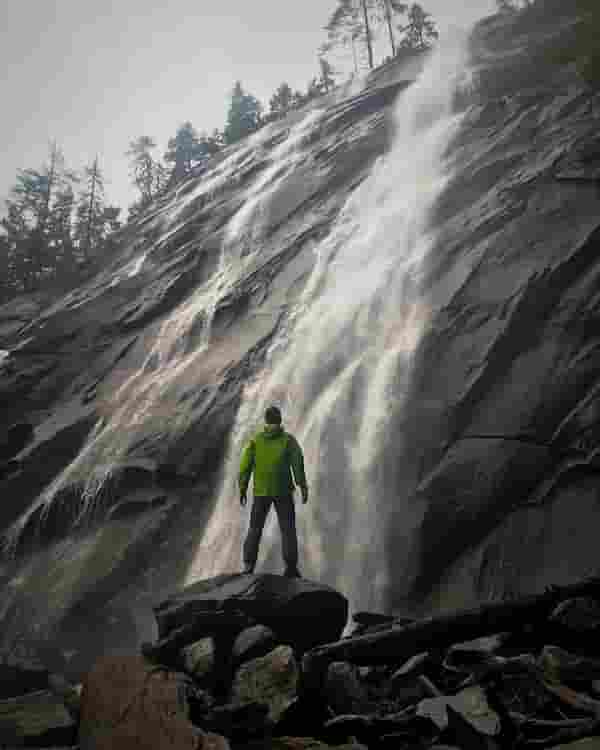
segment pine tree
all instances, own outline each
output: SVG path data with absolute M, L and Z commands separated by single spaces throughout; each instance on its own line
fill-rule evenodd
M 356 47 L 359 42 L 366 42 L 364 27 L 358 13 L 358 7 L 349 0 L 339 0 L 338 4 L 334 10 L 325 29 L 329 38 L 321 49 L 321 55 L 325 55 L 334 48 L 340 46 L 351 46 L 355 72 L 358 73 L 358 59 Z
M 321 85 L 318 78 L 315 75 L 308 84 L 306 93 L 305 98 L 304 96 L 305 101 L 309 101 L 322 95 L 322 91 Z
M 67 185 L 56 194 L 52 210 L 49 217 L 47 231 L 49 249 L 54 260 L 55 273 L 60 280 L 71 279 L 76 274 L 77 266 L 73 230 L 73 216 L 75 208 L 75 197 L 72 185 Z
M 370 22 L 368 0 L 360 0 L 360 3 L 364 21 L 365 36 L 367 47 L 369 68 L 373 69 L 374 65 L 373 54 L 373 43 Z
M 320 82 L 321 86 L 325 93 L 329 92 L 330 89 L 334 87 L 335 81 L 333 76 L 334 72 L 333 68 L 329 62 L 324 56 L 319 57 L 319 62 L 321 73 Z
M 212 134 L 208 137 L 207 141 L 210 153 L 215 153 L 222 149 L 226 145 L 224 132 L 215 127 Z
M 14 265 L 14 258 L 9 240 L 7 234 L 0 234 L 0 304 L 3 304 L 17 292 L 17 286 Z
M 283 117 L 291 109 L 293 98 L 293 92 L 289 84 L 284 82 L 280 85 L 271 98 L 269 103 L 270 113 L 275 118 Z
M 170 139 L 168 143 L 168 150 L 164 156 L 165 162 L 174 164 L 174 178 L 178 180 L 191 173 L 194 165 L 205 158 L 207 154 L 207 149 L 191 122 L 187 121 L 178 128 L 175 137 Z
M 156 183 L 156 162 L 153 157 L 151 152 L 156 146 L 155 140 L 148 136 L 140 136 L 130 142 L 129 148 L 125 155 L 131 158 L 130 172 L 133 183 L 141 193 L 139 201 L 135 204 L 142 210 L 151 201 L 155 191 Z
M 406 13 L 408 6 L 400 0 L 338 0 L 338 4 L 334 10 L 325 29 L 328 34 L 328 42 L 325 47 L 324 51 L 339 43 L 345 45 L 352 44 L 355 68 L 357 72 L 357 64 L 355 44 L 359 40 L 365 42 L 368 59 L 368 65 L 371 70 L 374 66 L 373 43 L 375 31 L 382 25 L 386 26 L 389 37 L 392 52 L 392 56 L 396 56 L 397 48 L 394 32 L 393 23 L 395 17 Z
M 85 188 L 81 194 L 77 208 L 77 221 L 75 235 L 78 242 L 79 253 L 84 262 L 90 261 L 104 239 L 104 229 L 102 217 L 104 208 L 105 193 L 104 188 L 104 178 L 98 164 L 97 156 L 91 166 L 87 166 L 84 170 Z
M 381 7 L 382 7 L 388 32 L 392 53 L 392 57 L 396 57 L 397 49 L 393 24 L 393 19 L 395 15 L 404 15 L 408 9 L 408 5 L 398 0 L 379 0 Z
M 245 92 L 240 81 L 237 81 L 232 92 L 230 104 L 224 134 L 225 141 L 227 145 L 233 144 L 258 129 L 260 123 L 261 111 L 261 106 L 258 100 L 253 96 Z
M 408 24 L 402 29 L 405 34 L 400 46 L 405 49 L 416 50 L 424 50 L 430 48 L 432 40 L 440 38 L 430 13 L 426 12 L 420 4 L 414 3 L 408 10 Z
M 49 161 L 38 170 L 29 168 L 18 171 L 16 182 L 10 193 L 10 199 L 6 202 L 8 215 L 2 225 L 7 233 L 10 250 L 14 260 L 19 286 L 24 291 L 30 291 L 38 288 L 45 278 L 54 274 L 56 270 L 56 262 L 50 242 L 48 229 L 54 208 L 55 197 L 77 180 L 75 174 L 66 168 L 62 152 L 54 142 L 50 149 Z
M 18 200 L 6 200 L 7 215 L 2 219 L 2 226 L 4 230 L 8 247 L 7 254 L 10 259 L 12 270 L 14 275 L 16 292 L 29 292 L 36 288 L 36 268 L 34 268 L 34 261 L 31 255 L 30 240 L 31 233 L 30 224 L 27 214 L 28 209 L 24 203 Z

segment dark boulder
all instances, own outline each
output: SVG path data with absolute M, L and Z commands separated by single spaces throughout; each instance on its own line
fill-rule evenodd
M 272 629 L 262 625 L 255 625 L 245 629 L 238 635 L 233 644 L 232 653 L 233 662 L 236 667 L 247 661 L 264 656 L 274 649 L 278 645 L 276 637 Z
M 346 623 L 348 614 L 348 602 L 344 596 L 328 586 L 300 578 L 294 579 L 269 574 L 253 575 L 239 575 L 234 574 L 220 576 L 195 583 L 162 603 L 155 608 L 160 638 L 164 639 L 172 630 L 194 622 L 195 618 L 208 612 L 235 610 L 245 614 L 256 622 L 272 629 L 280 642 L 286 643 L 301 651 L 339 639 Z

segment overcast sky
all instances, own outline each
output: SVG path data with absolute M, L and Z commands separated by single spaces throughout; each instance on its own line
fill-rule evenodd
M 188 119 L 200 130 L 224 126 L 228 94 L 236 78 L 266 105 L 274 89 L 285 79 L 295 88 L 303 88 L 317 71 L 316 51 L 324 39 L 322 28 L 337 0 L 170 0 L 35 0 L 0 0 L 0 155 L 0 199 L 6 197 L 19 167 L 39 168 L 48 155 L 48 141 L 55 138 L 64 151 L 69 166 L 78 170 L 98 153 L 107 181 L 107 198 L 124 208 L 137 196 L 129 183 L 127 159 L 123 156 L 132 137 L 148 134 L 157 140 L 160 155 L 179 124 Z M 441 32 L 450 25 L 466 26 L 493 9 L 495 0 L 423 0 L 422 5 L 434 15 Z

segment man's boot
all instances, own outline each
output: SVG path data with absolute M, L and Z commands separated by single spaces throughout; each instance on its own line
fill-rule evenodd
M 290 578 L 301 578 L 301 574 L 297 568 L 287 568 L 284 573 L 284 576 Z

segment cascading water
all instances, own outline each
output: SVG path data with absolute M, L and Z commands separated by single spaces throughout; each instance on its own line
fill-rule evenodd
M 395 110 L 395 137 L 389 153 L 375 164 L 371 174 L 350 196 L 327 239 L 318 247 L 316 263 L 301 299 L 268 354 L 266 367 L 245 388 L 215 509 L 188 573 L 188 581 L 227 571 L 239 570 L 243 528 L 237 490 L 238 461 L 245 441 L 261 424 L 266 405 L 276 403 L 282 407 L 285 428 L 295 434 L 303 447 L 311 492 L 308 506 L 298 506 L 298 525 L 304 574 L 340 587 L 356 607 L 382 607 L 387 583 L 383 562 L 386 520 L 391 513 L 404 513 L 407 539 L 414 520 L 397 486 L 390 486 L 381 458 L 388 441 L 402 442 L 404 436 L 390 433 L 391 416 L 401 410 L 410 378 L 411 358 L 428 319 L 427 301 L 419 294 L 419 274 L 435 240 L 428 226 L 431 209 L 447 181 L 444 156 L 462 118 L 452 108 L 454 95 L 466 76 L 466 46 L 463 40 L 441 46 L 431 57 L 418 81 L 399 97 Z M 274 513 L 265 529 L 258 569 L 279 571 L 281 564 Z M 251 219 L 251 210 L 235 219 L 238 234 L 242 218 Z
M 465 47 L 462 43 L 437 50 L 419 79 L 399 97 L 395 112 L 395 138 L 390 152 L 375 164 L 370 175 L 348 199 L 326 240 L 322 242 L 304 292 L 271 346 L 264 369 L 245 386 L 218 499 L 188 574 L 188 580 L 239 568 L 243 527 L 236 484 L 239 457 L 245 440 L 260 425 L 266 405 L 274 401 L 283 407 L 285 426 L 298 437 L 304 449 L 311 494 L 309 505 L 298 512 L 303 573 L 339 586 L 357 606 L 381 606 L 385 590 L 384 527 L 392 508 L 406 516 L 406 536 L 411 536 L 408 508 L 400 507 L 399 487 L 390 485 L 380 457 L 389 440 L 400 441 L 402 436 L 390 434 L 390 417 L 400 410 L 410 375 L 411 356 L 428 317 L 427 303 L 419 296 L 419 271 L 434 241 L 428 229 L 429 212 L 445 183 L 444 154 L 462 118 L 452 113 L 452 98 L 465 70 Z M 261 255 L 261 235 L 273 199 L 310 156 L 310 145 L 324 112 L 315 109 L 287 130 L 262 129 L 183 194 L 178 191 L 149 221 L 160 227 L 158 246 L 185 225 L 184 210 L 239 179 L 240 171 L 262 166 L 242 192 L 245 201 L 225 226 L 219 263 L 214 273 L 147 336 L 152 343 L 142 364 L 111 393 L 107 416 L 97 424 L 77 458 L 53 481 L 5 536 L 8 547 L 13 549 L 32 518 L 41 520 L 60 496 L 60 488 L 84 480 L 86 486 L 75 525 L 93 511 L 102 486 L 116 464 L 136 457 L 138 442 L 142 459 L 172 432 L 181 433 L 189 417 L 184 409 L 172 409 L 204 379 L 214 379 L 233 354 L 214 352 L 210 326 L 217 307 L 241 280 L 269 261 Z M 279 570 L 277 536 L 272 519 L 265 532 L 260 564 L 264 570 Z M 121 268 L 121 277 L 137 272 L 148 256 L 144 253 Z

